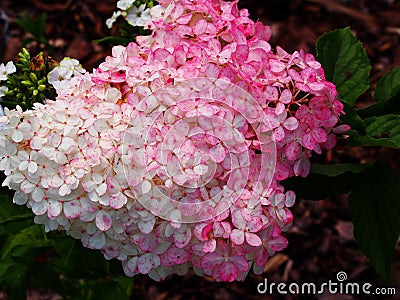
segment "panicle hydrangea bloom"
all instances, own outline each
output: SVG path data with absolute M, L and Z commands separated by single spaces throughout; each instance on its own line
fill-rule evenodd
M 101 250 L 106 259 L 120 259 L 126 275 L 145 274 L 156 280 L 161 280 L 170 274 L 185 274 L 190 267 L 199 275 L 208 275 L 219 281 L 243 280 L 250 269 L 261 274 L 269 256 L 285 248 L 288 242 L 282 234 L 294 221 L 290 209 L 295 203 L 294 191 L 285 191 L 280 181 L 292 176 L 305 176 L 309 173 L 311 153 L 333 148 L 336 142 L 335 134 L 346 131 L 347 125 L 336 126 L 343 108 L 333 84 L 325 80 L 323 69 L 313 56 L 300 51 L 289 54 L 279 47 L 273 52 L 268 42 L 272 33 L 269 27 L 249 19 L 247 10 L 238 10 L 236 2 L 201 0 L 159 0 L 160 5 L 151 8 L 151 18 L 145 25 L 152 30 L 152 35 L 137 37 L 137 43 L 114 47 L 111 55 L 92 73 L 76 74 L 58 89 L 58 99 L 42 104 L 36 104 L 31 111 L 5 110 L 4 126 L 0 132 L 0 168 L 7 176 L 3 184 L 15 190 L 14 203 L 32 208 L 37 223 L 44 224 L 47 230 L 64 230 L 89 248 Z

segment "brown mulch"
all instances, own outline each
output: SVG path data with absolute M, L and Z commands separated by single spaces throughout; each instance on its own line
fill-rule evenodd
M 360 251 L 352 235 L 352 224 L 345 194 L 339 197 L 327 199 L 318 202 L 298 200 L 294 208 L 295 221 L 293 227 L 286 235 L 289 240 L 288 248 L 271 259 L 266 266 L 266 273 L 262 276 L 249 275 L 243 283 L 216 283 L 208 278 L 202 278 L 190 273 L 183 277 L 172 276 L 160 283 L 154 282 L 146 276 L 136 276 L 133 299 L 216 299 L 347 299 L 364 299 L 349 295 L 324 295 L 297 297 L 273 295 L 261 295 L 257 293 L 257 285 L 267 277 L 269 282 L 310 282 L 319 283 L 335 280 L 337 272 L 342 271 L 347 272 L 348 282 L 369 282 L 377 287 L 385 287 L 384 283 L 375 272 L 370 264 Z M 381 76 L 392 68 L 400 65 L 400 0 L 270 0 L 266 1 L 240 0 L 240 6 L 248 8 L 253 18 L 258 19 L 271 26 L 273 31 L 272 46 L 279 45 L 289 51 L 303 49 L 308 52 L 315 53 L 314 46 L 318 37 L 328 31 L 349 26 L 364 45 L 372 63 L 371 80 L 373 87 Z M 110 52 L 110 46 L 94 44 L 93 40 L 117 32 L 106 29 L 105 20 L 112 15 L 116 2 L 111 0 L 87 0 L 83 1 L 69 0 L 64 1 L 26 0 L 20 1 L 0 0 L 0 10 L 4 10 L 10 21 L 10 36 L 7 44 L 0 44 L 0 49 L 5 49 L 0 61 L 7 61 L 14 58 L 28 36 L 15 22 L 16 18 L 20 17 L 25 13 L 35 16 L 43 12 L 47 12 L 46 35 L 55 49 L 54 58 L 59 60 L 66 56 L 77 58 L 88 71 L 97 66 Z M 356 159 L 373 159 L 377 157 L 386 158 L 398 171 L 400 166 L 398 152 L 383 150 L 378 152 L 361 149 L 344 149 L 348 154 Z M 393 268 L 393 286 L 400 292 L 400 247 L 397 247 Z M 48 293 L 41 294 L 37 291 L 29 290 L 29 299 L 50 299 Z M 39 51 L 43 45 L 35 44 L 31 48 Z M 370 90 L 363 98 L 371 100 Z M 396 297 L 379 299 L 400 299 L 400 295 Z

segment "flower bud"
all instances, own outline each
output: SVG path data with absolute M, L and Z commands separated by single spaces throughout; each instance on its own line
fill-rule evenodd
M 20 82 L 22 83 L 22 84 L 26 86 L 32 86 L 32 82 L 27 80 L 24 80 Z
M 37 82 L 38 79 L 37 78 L 36 74 L 32 72 L 29 74 L 29 76 L 33 81 Z

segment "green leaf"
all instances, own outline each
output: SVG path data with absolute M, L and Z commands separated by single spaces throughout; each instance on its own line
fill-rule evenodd
M 89 249 L 84 248 L 80 248 L 79 255 L 79 262 L 80 266 L 86 270 L 86 272 L 88 272 L 94 275 L 96 274 L 99 275 L 104 275 L 109 273 L 109 261 L 105 260 L 103 255 L 100 251 L 96 251 Z
M 369 74 L 371 67 L 367 54 L 362 44 L 353 34 L 349 28 L 343 28 L 327 33 L 318 39 L 316 47 L 317 53 L 317 60 L 321 62 L 322 66 L 324 67 L 326 79 L 333 82 L 336 86 L 339 94 L 339 98 L 350 105 L 354 105 L 357 98 L 369 88 Z
M 6 262 L 1 262 L 0 265 L 0 282 L 4 281 L 3 280 L 3 276 L 5 275 L 7 276 L 9 268 L 10 268 L 15 264 L 12 262 L 8 261 Z
M 360 248 L 370 261 L 377 271 L 387 283 L 391 283 L 391 267 L 393 255 L 396 244 L 400 231 L 400 178 L 390 167 L 378 163 L 362 174 L 359 182 L 353 190 L 349 198 L 349 202 L 354 226 L 354 235 L 359 244 Z
M 18 206 L 12 202 L 12 197 L 4 194 L 0 196 L 0 223 L 2 226 L 2 231 L 4 231 L 9 235 L 14 235 L 19 233 L 23 229 L 32 225 L 34 216 L 31 210 L 24 206 Z M 0 242 L 0 246 L 4 245 L 7 239 L 2 239 Z M 28 217 L 29 214 L 32 217 Z
M 400 148 L 400 115 L 390 114 L 386 115 L 377 117 L 372 117 L 365 120 L 366 128 L 366 134 L 372 137 L 379 138 L 385 138 L 392 142 L 396 148 Z
M 374 116 L 380 116 L 385 114 L 389 114 L 400 113 L 400 67 L 393 69 L 384 75 L 378 83 L 374 95 L 375 103 L 366 107 L 357 110 L 357 112 L 362 118 L 366 118 Z
M 348 141 L 348 145 L 356 146 L 357 145 L 368 146 L 387 147 L 399 149 L 400 147 L 400 115 L 394 114 L 385 115 L 376 117 L 371 117 L 364 120 L 365 130 L 365 135 L 362 135 L 355 130 L 351 130 L 346 133 L 351 137 Z
M 40 14 L 35 21 L 32 17 L 25 13 L 21 18 L 16 19 L 17 24 L 18 24 L 26 31 L 30 33 L 39 40 L 45 39 L 45 30 L 46 14 L 44 13 Z
M 127 290 L 125 285 L 121 284 L 120 282 L 112 281 L 99 281 L 92 285 L 91 287 L 92 292 L 93 290 L 93 299 L 103 300 L 114 299 L 128 300 L 130 295 L 127 294 Z M 133 282 L 133 278 L 130 278 L 130 281 Z
M 61 257 L 63 261 L 65 266 L 67 266 L 76 243 L 76 241 L 74 238 L 66 236 L 60 236 L 55 238 L 55 249 L 57 253 Z
M 348 143 L 346 143 L 350 146 L 362 146 L 381 147 L 398 148 L 398 146 L 394 142 L 387 138 L 375 138 L 367 135 L 365 136 L 360 136 L 353 138 L 349 139 Z
M 4 279 L 5 282 L 4 285 L 6 288 L 7 296 L 11 299 L 16 299 L 21 300 L 26 299 L 26 289 L 27 273 L 28 269 L 26 265 L 20 264 L 14 264 L 8 271 L 7 275 Z
M 54 266 L 58 271 L 63 273 L 68 276 L 74 278 L 102 278 L 106 275 L 109 275 L 110 269 L 110 262 L 104 259 L 103 254 L 99 251 L 94 250 L 83 247 L 81 243 L 77 242 L 74 245 L 70 253 L 66 252 L 68 248 L 61 250 L 58 246 L 58 255 L 64 252 L 69 256 L 68 263 L 66 266 L 64 257 L 58 256 L 62 259 L 54 260 Z
M 340 119 L 343 124 L 346 124 L 350 126 L 353 130 L 357 130 L 359 134 L 364 134 L 365 132 L 365 127 L 363 121 L 356 111 L 353 106 L 346 103 L 342 103 L 344 104 L 344 108 L 345 114 L 340 116 Z
M 285 188 L 285 190 L 292 190 L 296 192 L 297 197 L 301 199 L 314 200 L 321 200 L 329 196 L 344 194 L 350 192 L 353 188 L 357 182 L 358 174 L 351 172 L 346 172 L 335 177 L 319 174 L 311 173 L 305 178 L 297 177 L 293 177 L 289 178 L 282 182 L 282 184 Z
M 400 93 L 399 93 L 393 97 L 386 102 L 378 102 L 363 108 L 357 109 L 356 111 L 359 116 L 364 119 L 375 116 L 379 116 L 387 114 L 394 114 L 392 113 L 399 114 L 400 112 Z
M 393 69 L 388 72 L 381 78 L 376 87 L 374 96 L 375 102 L 385 102 L 389 100 L 397 94 L 400 93 L 400 67 L 396 67 L 398 68 Z
M 335 177 L 343 174 L 347 172 L 352 172 L 350 173 L 358 174 L 365 170 L 368 166 L 364 164 L 353 163 L 349 163 L 349 164 L 312 164 L 311 167 L 311 173 L 325 175 L 331 177 Z
M 46 247 L 52 244 L 45 238 L 43 233 L 42 226 L 38 225 L 34 225 L 27 228 L 21 230 L 19 233 L 12 237 L 9 243 L 5 248 L 1 259 L 6 258 L 12 251 L 16 246 L 26 246 L 34 248 L 42 247 Z
M 3 221 L 11 216 L 18 215 L 23 215 L 30 211 L 30 210 L 23 206 L 19 206 L 13 203 L 12 200 L 12 196 L 5 195 L 3 194 L 4 195 L 0 195 L 0 220 Z
M 49 263 L 42 263 L 34 262 L 29 265 L 29 269 L 30 281 L 36 288 L 44 288 L 49 289 L 54 292 L 61 293 L 63 292 L 63 288 L 62 284 L 60 280 L 60 274 L 53 270 Z
M 120 45 L 127 46 L 131 41 L 132 43 L 132 38 L 119 37 L 115 36 L 108 36 L 106 37 L 94 40 L 93 41 L 93 42 L 98 43 L 108 43 L 112 45 Z
M 18 221 L 29 220 L 33 218 L 32 213 L 26 213 L 28 214 L 14 215 L 2 220 L 0 220 L 0 224 L 5 224 Z

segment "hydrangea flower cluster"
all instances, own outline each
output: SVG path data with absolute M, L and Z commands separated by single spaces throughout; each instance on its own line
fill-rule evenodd
M 15 190 L 14 203 L 32 208 L 36 222 L 45 225 L 46 230 L 64 230 L 89 248 L 101 250 L 106 259 L 120 259 L 126 275 L 145 274 L 160 281 L 170 274 L 185 274 L 190 267 L 199 275 L 208 275 L 219 281 L 243 280 L 251 269 L 258 274 L 262 273 L 269 257 L 287 246 L 288 241 L 282 234 L 294 220 L 290 209 L 295 203 L 295 192 L 285 190 L 279 182 L 291 176 L 305 176 L 309 173 L 311 153 L 334 147 L 337 133 L 347 131 L 348 125 L 336 126 L 343 108 L 333 84 L 325 80 L 324 71 L 312 55 L 301 51 L 290 54 L 278 47 L 274 52 L 268 42 L 272 33 L 269 27 L 251 20 L 247 11 L 237 9 L 237 2 L 201 0 L 159 0 L 160 5 L 151 8 L 151 18 L 145 25 L 152 30 L 152 35 L 136 37 L 138 42 L 113 48 L 112 54 L 93 73 L 77 74 L 58 90 L 58 99 L 42 104 L 36 103 L 32 110 L 6 110 L 5 124 L 0 133 L 0 168 L 7 176 L 3 184 Z

